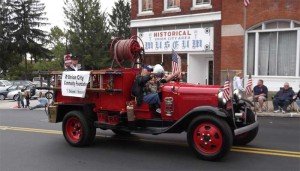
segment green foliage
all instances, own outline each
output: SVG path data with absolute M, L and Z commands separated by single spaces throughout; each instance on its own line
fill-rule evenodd
M 115 2 L 115 7 L 113 7 L 112 12 L 113 13 L 109 15 L 110 17 L 109 23 L 112 30 L 112 35 L 115 37 L 126 38 L 130 38 L 131 33 L 130 32 L 130 5 L 128 1 L 120 0 L 117 1 L 119 2 Z
M 64 11 L 67 19 L 66 23 L 69 28 L 69 34 L 68 41 L 70 42 L 69 46 L 70 52 L 74 55 L 80 55 L 82 59 L 80 61 L 85 69 L 99 69 L 108 66 L 107 60 L 109 60 L 107 46 L 110 40 L 110 35 L 108 31 L 108 27 L 106 25 L 106 14 L 100 11 L 100 5 L 99 0 L 65 0 L 65 4 Z
M 45 5 L 39 1 L 41 0 L 8 0 L 1 3 L 1 11 L 3 13 L 1 21 L 2 33 L 0 34 L 4 36 L 4 41 L 0 42 L 0 46 L 5 51 L 1 55 L 1 59 L 0 63 L 1 69 L 6 72 L 9 68 L 11 70 L 22 61 L 23 57 L 25 68 L 23 71 L 27 79 L 28 68 L 27 63 L 27 54 L 29 53 L 35 61 L 42 59 L 49 58 L 49 50 L 43 46 L 48 43 L 47 36 L 46 32 L 43 31 L 38 27 L 48 24 L 43 21 L 47 19 L 43 17 Z M 15 64 L 7 67 L 5 65 L 6 61 L 10 61 Z

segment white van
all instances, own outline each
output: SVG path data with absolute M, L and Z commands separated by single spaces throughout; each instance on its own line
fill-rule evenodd
M 1 91 L 5 90 L 11 86 L 12 86 L 12 83 L 7 80 L 0 80 L 0 91 Z

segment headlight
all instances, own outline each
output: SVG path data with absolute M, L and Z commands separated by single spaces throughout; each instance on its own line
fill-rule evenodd
M 242 99 L 242 91 L 241 91 L 237 89 L 236 90 L 235 89 L 233 93 L 237 98 L 238 100 Z
M 225 105 L 227 101 L 226 100 L 224 97 L 224 93 L 223 90 L 219 90 L 218 97 L 219 104 Z

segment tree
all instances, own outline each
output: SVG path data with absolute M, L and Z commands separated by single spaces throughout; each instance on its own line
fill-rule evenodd
M 55 26 L 56 27 L 51 28 L 50 33 L 50 42 L 52 43 L 51 46 L 51 51 L 53 55 L 53 60 L 52 65 L 53 63 L 53 68 L 57 68 L 57 70 L 61 70 L 63 68 L 63 64 L 64 62 L 63 57 L 66 53 L 67 49 L 66 44 L 65 46 L 64 41 L 66 41 L 66 33 L 62 31 L 59 27 Z M 50 67 L 49 69 L 51 69 Z
M 10 19 L 12 14 L 12 10 L 11 9 L 6 1 L 0 0 L 0 72 L 5 78 L 7 75 L 7 73 L 10 68 L 15 66 L 19 64 L 21 62 L 21 58 L 15 51 L 15 50 L 13 42 L 14 38 L 13 37 L 13 31 L 16 27 L 16 26 Z
M 27 53 L 30 53 L 36 62 L 40 58 L 44 58 L 48 56 L 49 50 L 42 46 L 47 42 L 47 35 L 45 31 L 38 28 L 47 24 L 43 21 L 47 20 L 44 16 L 44 8 L 45 8 L 44 4 L 39 1 L 41 0 L 12 0 L 9 4 L 13 12 L 13 15 L 11 15 L 11 21 L 18 27 L 14 29 L 13 35 L 15 42 L 14 42 L 17 52 L 24 58 L 25 70 L 25 79 L 27 79 L 27 73 L 28 69 L 27 64 Z
M 69 49 L 73 55 L 79 55 L 82 57 L 81 62 L 85 69 L 98 69 L 107 65 L 108 57 L 107 48 L 106 44 L 110 41 L 110 36 L 106 24 L 106 14 L 100 11 L 100 5 L 99 0 L 65 0 L 65 4 L 64 11 L 67 19 L 66 23 L 69 28 Z
M 128 1 L 120 0 L 117 1 L 119 2 L 115 2 L 115 5 L 112 10 L 112 14 L 108 15 L 110 16 L 110 20 L 109 23 L 112 30 L 112 35 L 115 37 L 128 38 L 131 36 L 130 29 L 130 5 Z

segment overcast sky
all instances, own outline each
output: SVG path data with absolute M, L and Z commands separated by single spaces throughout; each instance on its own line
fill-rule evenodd
M 65 19 L 64 13 L 63 12 L 64 0 L 41 0 L 41 2 L 45 4 L 45 12 L 47 13 L 46 16 L 48 19 L 48 23 L 50 23 L 49 25 L 45 26 L 44 30 L 50 31 L 50 27 L 51 28 L 55 26 L 59 26 L 62 30 L 63 29 L 66 27 L 64 23 Z M 101 10 L 104 11 L 111 13 L 112 8 L 114 4 L 117 0 L 100 0 L 101 4 Z

